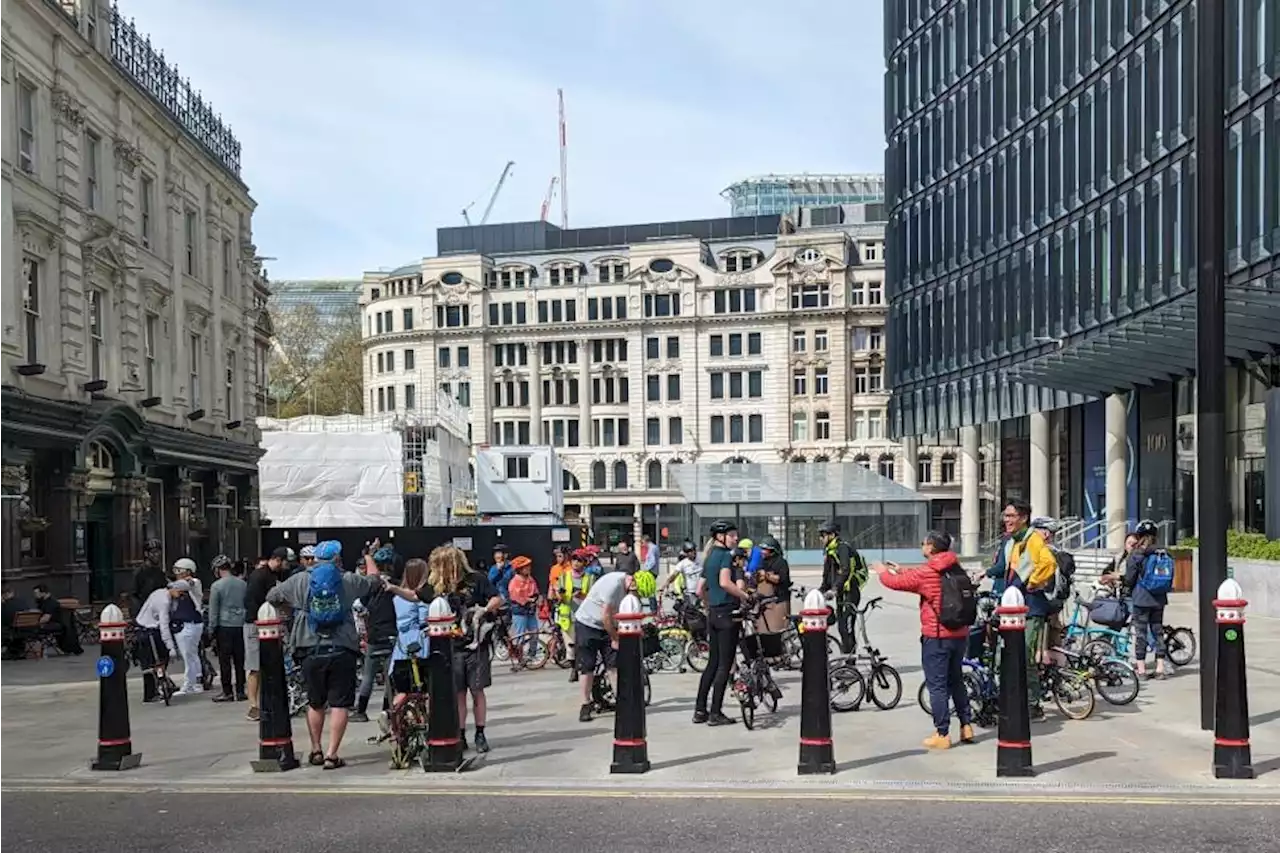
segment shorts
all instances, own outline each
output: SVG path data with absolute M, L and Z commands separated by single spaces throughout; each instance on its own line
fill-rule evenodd
M 393 690 L 398 694 L 410 693 L 414 691 L 411 663 L 410 659 L 402 659 L 394 662 L 390 676 Z M 420 688 L 423 693 L 429 692 L 429 682 L 428 661 L 424 658 L 418 658 L 419 677 L 422 682 Z
M 244 665 L 247 672 L 256 672 L 260 670 L 260 662 L 259 643 L 256 624 L 246 623 L 243 627 L 245 653 Z
M 603 630 L 575 621 L 575 659 L 579 674 L 594 674 L 602 655 L 606 666 L 611 669 L 615 667 L 616 654 L 608 634 Z
M 453 654 L 453 676 L 455 691 L 459 693 L 466 691 L 478 692 L 492 685 L 491 660 L 492 652 L 490 647 L 486 644 L 475 650 L 455 650 Z
M 312 652 L 302 661 L 302 672 L 307 691 L 309 707 L 320 711 L 326 707 L 333 709 L 349 709 L 355 705 L 359 656 L 354 652 L 345 649 L 331 650 L 327 649 L 322 652 Z

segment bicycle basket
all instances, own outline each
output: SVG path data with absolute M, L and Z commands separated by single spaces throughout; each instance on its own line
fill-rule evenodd
M 757 634 L 761 651 L 765 658 L 779 658 L 784 656 L 784 642 L 782 633 L 761 633 Z

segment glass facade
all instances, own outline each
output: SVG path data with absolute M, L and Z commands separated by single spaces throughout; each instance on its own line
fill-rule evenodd
M 885 181 L 883 175 L 818 175 L 799 174 L 795 175 L 770 175 L 746 179 L 731 185 L 721 193 L 730 203 L 732 216 L 755 216 L 793 213 L 798 207 L 826 207 L 839 205 L 883 202 L 885 197 Z
M 887 275 L 891 298 L 888 365 L 894 394 L 891 417 L 894 436 L 927 434 L 1072 405 L 1089 396 L 1186 374 L 1186 342 L 1195 340 L 1183 310 L 1194 303 L 1196 202 L 1194 182 L 1195 2 L 1178 0 L 891 0 L 886 3 Z M 1252 332 L 1248 315 L 1280 308 L 1280 93 L 1279 0 L 1224 0 L 1227 18 L 1227 234 L 1228 342 Z M 1182 333 L 1177 352 L 1139 339 L 1142 324 L 1158 313 L 1165 333 Z M 1279 323 L 1260 331 L 1261 348 L 1242 347 L 1248 357 L 1280 350 Z M 1054 371 L 1039 370 L 1031 382 L 1018 366 L 1054 357 Z M 1116 377 L 1107 385 L 1093 381 L 1099 373 Z
M 358 280 L 306 280 L 300 281 L 276 281 L 271 283 L 271 294 L 268 303 L 270 309 L 284 314 L 296 306 L 309 305 L 314 307 L 318 316 L 325 320 L 345 319 L 359 321 L 359 299 L 363 283 Z

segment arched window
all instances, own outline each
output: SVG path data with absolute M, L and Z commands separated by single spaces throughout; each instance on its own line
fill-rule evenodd
M 749 464 L 750 460 L 743 456 L 733 456 L 726 459 L 724 464 Z
M 620 490 L 628 489 L 628 470 L 625 461 L 620 460 L 615 462 L 613 468 L 614 488 Z
M 804 464 L 807 462 L 807 458 L 803 455 L 798 455 L 791 458 L 790 461 L 793 464 Z
M 562 480 L 563 482 L 562 487 L 565 492 L 580 490 L 580 483 L 574 474 L 568 470 L 564 470 Z
M 668 463 L 666 472 L 667 486 L 670 489 L 678 489 L 678 485 L 676 477 L 677 467 L 682 464 L 682 460 L 674 459 Z
M 854 459 L 855 463 L 865 468 L 870 469 L 870 457 L 866 454 L 858 454 Z
M 895 461 L 893 456 L 889 454 L 884 454 L 879 457 L 878 464 L 878 469 L 881 476 L 891 480 L 895 479 Z
M 647 463 L 646 470 L 646 477 L 647 487 L 651 489 L 662 489 L 662 464 L 657 460 L 651 460 Z
M 815 464 L 820 463 L 828 463 L 830 460 L 828 456 L 824 455 L 820 455 L 815 457 L 813 461 Z
M 87 456 L 87 466 L 91 474 L 104 475 L 109 477 L 114 474 L 114 457 L 109 447 L 101 441 L 95 441 L 90 443 Z
M 950 453 L 946 453 L 941 457 L 940 464 L 940 481 L 942 485 L 953 484 L 956 480 L 956 461 L 954 455 Z
M 606 464 L 602 461 L 595 461 L 592 466 L 592 489 L 598 491 L 607 489 L 606 476 Z

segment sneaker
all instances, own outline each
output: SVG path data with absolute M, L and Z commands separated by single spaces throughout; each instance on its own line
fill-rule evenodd
M 932 750 L 945 750 L 951 748 L 952 744 L 949 736 L 935 732 L 923 741 L 923 746 Z
M 203 686 L 198 684 L 193 685 L 184 685 L 179 693 L 183 695 L 191 695 L 200 694 L 204 692 Z
M 234 698 L 232 694 L 224 693 L 213 696 L 211 701 L 217 703 L 225 703 L 234 701 Z
M 586 703 L 581 706 L 579 716 L 579 721 L 584 723 L 592 721 L 593 717 L 592 715 L 593 707 L 592 703 Z
M 365 723 L 370 722 L 366 712 L 357 710 L 350 713 L 348 718 L 350 722 L 361 723 Z
M 1042 706 L 1036 705 L 1029 708 L 1029 719 L 1032 721 L 1043 721 L 1045 718 L 1045 712 Z
M 246 713 L 245 718 L 247 721 L 254 722 L 259 722 L 260 718 L 260 712 L 258 708 L 250 708 L 250 710 Z
M 960 742 L 967 744 L 975 743 L 975 736 L 973 727 L 970 725 L 962 725 L 960 731 Z
M 692 720 L 693 724 L 704 724 L 708 722 L 709 714 L 704 710 L 696 710 L 693 715 Z
M 721 726 L 735 724 L 737 720 L 728 716 L 721 712 L 716 712 L 708 715 L 707 721 L 707 725 L 712 726 Z
M 240 702 L 247 701 L 247 694 L 242 691 L 235 693 L 235 701 Z
M 475 736 L 475 748 L 478 753 L 486 753 L 490 751 L 490 746 L 484 732 L 477 732 Z

